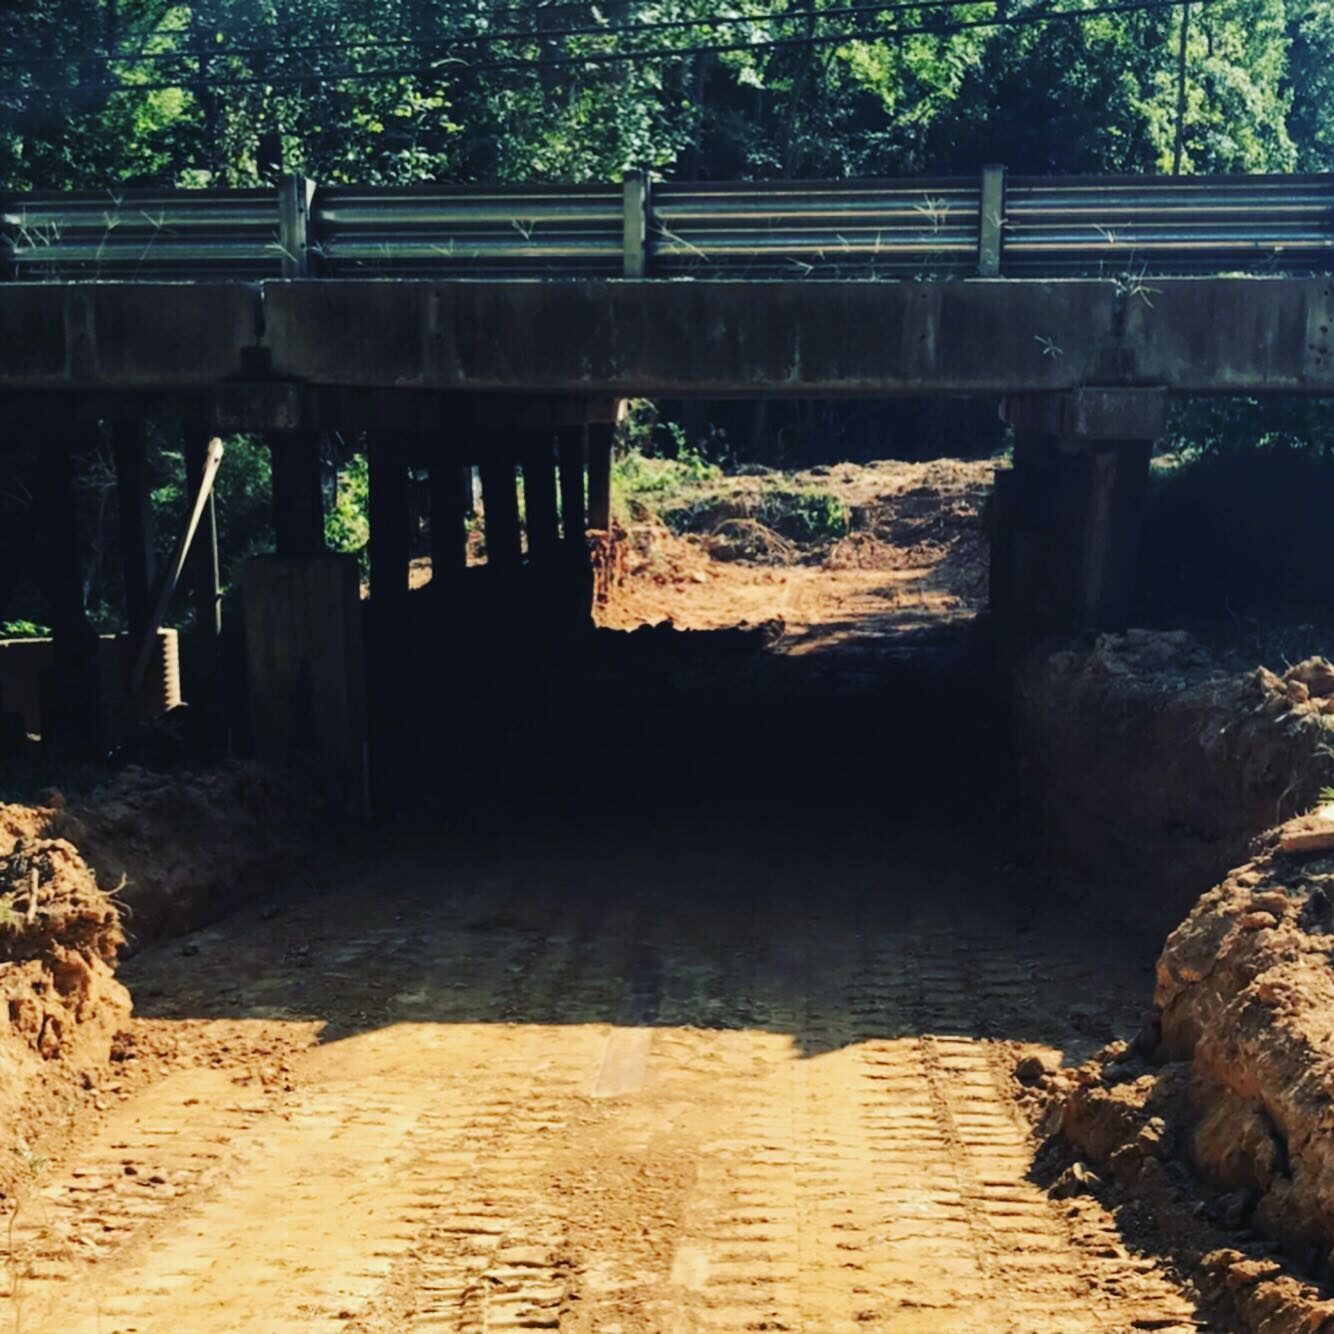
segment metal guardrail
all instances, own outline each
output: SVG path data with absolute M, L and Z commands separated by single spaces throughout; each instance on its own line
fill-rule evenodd
M 13 195 L 0 201 L 0 222 L 10 277 L 22 280 L 328 277 L 542 278 L 613 277 L 756 279 L 1107 276 L 1138 283 L 1144 276 L 1211 272 L 1302 273 L 1334 271 L 1334 176 L 1007 178 L 1002 167 L 987 167 L 978 178 L 827 182 L 655 183 L 633 172 L 622 186 L 538 187 L 319 187 L 302 177 L 287 177 L 276 190 L 156 191 Z

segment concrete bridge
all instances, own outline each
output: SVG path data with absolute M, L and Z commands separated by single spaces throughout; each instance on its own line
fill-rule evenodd
M 65 535 L 52 575 L 57 618 L 53 716 L 81 709 L 93 660 L 79 593 L 77 535 L 70 522 L 72 457 L 111 422 L 119 482 L 126 594 L 132 635 L 150 630 L 155 582 L 144 480 L 143 433 L 149 419 L 181 425 L 191 480 L 203 477 L 207 439 L 232 431 L 264 432 L 272 443 L 277 560 L 257 564 L 247 586 L 248 653 L 257 736 L 291 739 L 291 698 L 304 691 L 326 753 L 338 752 L 346 790 L 360 783 L 361 615 L 353 563 L 324 556 L 318 445 L 321 431 L 364 432 L 371 468 L 372 674 L 386 682 L 408 606 L 408 469 L 428 471 L 436 597 L 455 609 L 522 592 L 533 625 L 554 631 L 588 616 L 588 533 L 610 529 L 610 449 L 621 402 L 629 396 L 964 395 L 995 397 L 1015 429 L 1015 468 L 1000 475 L 994 524 L 993 605 L 1018 630 L 1118 624 L 1130 614 L 1131 569 L 1150 450 L 1171 394 L 1334 394 L 1334 277 L 1334 192 L 1328 180 L 1169 183 L 1175 194 L 1134 187 L 1132 205 L 1163 235 L 1162 274 L 1132 263 L 1112 276 L 963 276 L 888 282 L 872 267 L 869 278 L 646 276 L 673 228 L 652 212 L 647 181 L 628 181 L 618 214 L 622 276 L 576 276 L 567 264 L 552 277 L 402 275 L 404 260 L 362 277 L 218 278 L 204 261 L 194 281 L 99 276 L 77 252 L 78 230 L 53 233 L 46 250 L 74 247 L 67 264 L 39 270 L 49 281 L 0 283 L 0 394 L 9 448 L 42 450 L 46 525 Z M 194 698 L 206 701 L 222 670 L 215 532 L 208 507 L 190 560 L 198 615 Z M 971 274 L 1007 272 L 1005 181 L 991 173 L 959 207 Z M 464 571 L 461 469 L 481 466 L 489 568 Z M 313 187 L 284 189 L 286 235 L 309 264 Z M 727 244 L 766 264 L 807 242 L 771 225 Z M 955 245 L 945 193 L 932 232 L 910 243 L 902 218 L 892 245 Z M 1202 273 L 1201 250 L 1231 268 L 1244 250 L 1253 272 Z M 821 237 L 832 206 L 804 199 L 802 218 Z M 1153 209 L 1191 212 L 1193 234 Z M 19 274 L 32 276 L 35 263 L 11 240 Z M 5 209 L 33 237 L 31 207 Z M 1068 271 L 1078 236 L 1051 263 Z M 901 214 L 905 185 L 883 188 Z M 516 250 L 541 245 L 531 229 Z

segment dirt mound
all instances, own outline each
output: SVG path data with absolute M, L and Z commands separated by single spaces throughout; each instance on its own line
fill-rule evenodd
M 92 871 L 70 842 L 34 833 L 36 820 L 11 807 L 0 808 L 0 1125 L 5 1126 L 0 1165 L 0 1192 L 4 1189 L 17 1162 L 9 1155 L 23 1151 L 26 1130 L 41 1120 L 47 1100 L 34 1092 L 37 1085 L 60 1086 L 106 1063 L 114 1036 L 130 1015 L 130 995 L 114 976 L 114 963 L 123 940 L 117 908 L 109 895 L 98 887 Z M 46 1064 L 56 1062 L 58 1069 L 48 1073 Z
M 794 563 L 798 559 L 799 549 L 795 544 L 757 519 L 735 518 L 720 522 L 706 539 L 706 548 L 713 559 L 723 561 L 745 561 L 778 566 Z
M 1194 1163 L 1210 1180 L 1243 1194 L 1254 1225 L 1305 1259 L 1313 1249 L 1323 1261 L 1334 1257 L 1334 894 L 1334 854 L 1304 859 L 1281 852 L 1282 831 L 1266 839 L 1260 855 L 1202 898 L 1188 918 L 1169 937 L 1158 965 L 1155 1003 L 1161 1012 L 1161 1053 L 1168 1058 L 1190 1062 L 1195 1123 L 1189 1146 Z M 1299 820 L 1290 831 L 1308 832 Z
M 1182 1235 L 1194 1257 L 1232 1296 L 1245 1329 L 1334 1329 L 1334 1303 L 1306 1279 L 1334 1279 L 1334 811 L 1291 821 L 1257 841 L 1254 857 L 1205 894 L 1167 940 L 1158 963 L 1153 1008 L 1135 1045 L 1116 1044 L 1079 1070 L 1059 1072 L 1044 1082 L 1054 1100 L 1047 1128 L 1059 1124 L 1065 1138 L 1141 1202 L 1165 1202 L 1183 1214 Z M 1325 664 L 1300 663 L 1295 680 L 1334 681 Z M 1286 1272 L 1255 1234 L 1276 1243 L 1298 1274 Z
M 1307 661 L 1280 676 L 1263 668 L 1245 670 L 1211 652 L 1185 631 L 1135 630 L 1099 637 L 1091 648 L 1036 654 L 1016 670 L 1016 699 L 1025 783 L 1033 796 L 1052 863 L 1144 905 L 1155 929 L 1162 930 L 1185 913 L 1196 897 L 1245 857 L 1248 843 L 1256 834 L 1313 803 L 1321 787 L 1334 777 L 1334 719 L 1326 713 L 1325 674 L 1334 671 L 1323 659 Z
M 134 946 L 193 928 L 215 918 L 273 886 L 274 877 L 298 865 L 312 851 L 316 799 L 298 777 L 257 764 L 232 762 L 204 772 L 159 774 L 131 767 L 67 808 L 58 798 L 49 813 L 49 832 L 71 840 L 95 869 L 101 888 L 115 892 L 125 911 L 126 929 Z
M 112 977 L 112 965 L 124 940 L 117 910 L 75 848 L 64 839 L 22 838 L 0 860 L 0 993 L 6 1001 L 9 1032 L 45 1059 L 70 1055 L 74 1047 L 91 1041 L 94 1047 L 108 1047 L 111 1035 L 129 1011 L 128 996 Z

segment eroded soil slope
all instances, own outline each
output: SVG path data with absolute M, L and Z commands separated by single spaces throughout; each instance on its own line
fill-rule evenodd
M 1100 636 L 1091 644 L 1037 650 L 1016 669 L 1017 728 L 1025 783 L 1038 811 L 1046 857 L 1067 878 L 1089 880 L 1163 935 L 1184 916 L 1198 897 L 1244 859 L 1250 841 L 1269 826 L 1309 807 L 1323 786 L 1334 780 L 1334 671 L 1310 654 L 1314 633 L 1290 633 L 1303 660 L 1286 667 L 1280 645 L 1214 646 L 1185 631 L 1134 630 Z M 1255 664 L 1270 660 L 1280 672 Z

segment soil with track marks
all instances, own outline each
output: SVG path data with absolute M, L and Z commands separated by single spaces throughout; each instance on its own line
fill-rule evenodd
M 1136 1021 L 1122 999 L 1144 994 L 1149 959 L 1115 934 L 1056 912 L 1022 871 L 1002 870 L 983 832 L 808 809 L 802 819 L 655 820 L 651 828 L 531 827 L 502 854 L 484 830 L 400 846 L 192 937 L 142 953 L 122 971 L 139 1007 L 93 1129 L 73 1151 L 33 1174 L 14 1224 L 0 1324 L 25 1331 L 348 1331 L 550 1329 L 631 1333 L 719 1330 L 1128 1330 L 1196 1327 L 1193 1297 L 1152 1255 L 1138 1253 L 1092 1197 L 1055 1201 L 1029 1179 L 1033 1148 L 1010 1074 L 1021 1052 L 1054 1049 L 1075 1061 Z

